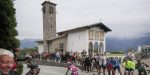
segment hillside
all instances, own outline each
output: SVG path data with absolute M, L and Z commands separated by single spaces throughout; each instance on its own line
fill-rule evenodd
M 138 46 L 141 45 L 150 45 L 150 36 L 146 36 L 146 37 L 131 39 L 124 39 L 110 38 L 111 37 L 106 38 L 106 47 L 107 45 L 106 50 L 109 51 L 113 51 L 124 50 L 125 51 L 129 48 L 134 48 L 132 49 L 137 50 Z
M 137 50 L 138 46 L 141 45 L 150 45 L 150 36 L 147 36 L 145 37 L 133 39 L 122 39 L 114 38 L 110 37 L 106 38 L 106 50 L 108 51 L 112 51 L 127 50 L 128 48 L 132 48 L 136 50 Z M 23 39 L 25 40 L 20 40 L 21 42 L 20 48 L 22 49 L 25 48 L 32 48 L 37 47 L 37 43 L 35 42 L 39 39 Z
M 24 40 L 20 40 L 20 47 L 18 48 L 22 49 L 27 48 L 32 48 L 37 47 L 37 43 L 35 42 L 39 39 L 22 39 Z

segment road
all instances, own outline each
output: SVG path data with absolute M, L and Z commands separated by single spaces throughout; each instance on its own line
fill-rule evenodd
M 40 74 L 38 75 L 65 75 L 67 69 L 65 67 L 61 67 L 51 66 L 39 65 L 39 66 L 41 70 L 40 69 Z M 79 75 L 92 75 L 94 74 L 90 72 L 88 73 L 84 71 L 84 72 L 80 70 L 79 71 Z M 29 70 L 29 68 L 27 68 L 27 67 L 24 63 L 24 67 L 23 74 L 21 75 L 25 75 Z M 135 75 L 137 75 L 137 70 L 135 70 Z M 120 75 L 118 73 L 115 75 Z M 95 75 L 98 75 L 96 72 Z M 68 75 L 70 75 L 69 73 Z M 123 71 L 123 70 L 122 69 L 122 71 Z M 102 75 L 102 74 L 101 73 L 101 75 Z M 106 73 L 106 75 L 107 75 L 107 74 Z
M 65 75 L 65 73 L 67 69 L 64 67 L 48 66 L 40 65 L 39 66 L 41 70 L 39 75 Z M 82 72 L 80 69 L 79 71 L 79 75 L 94 75 L 91 73 Z M 24 67 L 23 74 L 21 75 L 25 75 L 26 72 L 29 71 L 29 67 L 28 69 L 27 67 L 24 63 Z M 144 62 L 150 66 L 150 58 L 146 60 L 144 60 Z M 135 75 L 137 75 L 137 70 L 135 70 Z M 122 72 L 123 70 L 125 68 L 122 68 Z M 97 75 L 97 73 L 94 74 Z M 146 68 L 149 69 L 150 69 L 150 68 Z M 118 75 L 120 74 L 115 74 Z M 69 74 L 68 73 L 68 75 L 69 75 Z M 149 75 L 149 74 L 148 73 L 148 75 Z
M 39 66 L 41 70 L 39 75 L 65 75 L 65 73 L 67 69 L 65 67 L 61 67 L 49 66 L 39 65 Z M 92 75 L 92 73 L 90 73 L 82 72 L 80 69 L 79 71 L 79 75 Z M 29 71 L 29 67 L 28 69 L 26 65 L 24 65 L 24 67 L 23 74 L 21 75 L 25 75 L 26 72 Z M 69 74 L 68 73 L 68 75 L 69 75 Z

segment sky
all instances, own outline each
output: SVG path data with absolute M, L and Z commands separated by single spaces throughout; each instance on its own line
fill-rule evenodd
M 49 0 L 52 2 L 57 4 L 56 9 L 57 13 L 56 14 L 56 20 L 57 32 L 58 32 L 79 27 L 96 23 L 101 22 L 103 23 L 113 31 L 109 32 L 108 32 L 106 36 L 109 37 L 121 38 L 126 39 L 124 38 L 131 39 L 138 38 L 146 36 L 146 34 L 150 33 L 150 0 Z M 16 29 L 17 29 L 19 34 L 16 38 L 23 39 L 43 39 L 43 25 L 42 8 L 41 4 L 46 0 L 15 0 L 16 16 L 17 21 L 17 25 Z

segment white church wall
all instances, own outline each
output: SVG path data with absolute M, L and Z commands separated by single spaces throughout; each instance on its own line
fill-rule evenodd
M 106 52 L 106 32 L 104 35 L 104 42 L 103 40 L 104 48 L 104 52 Z
M 38 50 L 40 54 L 44 51 L 43 44 L 44 43 L 38 43 Z
M 80 31 L 72 32 L 68 33 L 67 46 L 68 51 L 70 51 L 77 52 L 75 51 L 79 52 L 83 52 L 81 51 L 86 50 L 88 53 L 88 30 L 84 30 Z

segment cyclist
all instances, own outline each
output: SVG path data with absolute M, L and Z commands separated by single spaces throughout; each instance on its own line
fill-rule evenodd
M 134 75 L 135 63 L 131 60 L 133 59 L 127 58 L 125 58 L 123 64 L 123 65 L 125 68 L 125 75 Z
M 140 61 L 142 60 L 137 60 L 136 69 L 138 69 L 138 75 L 147 75 L 147 73 L 145 69 L 145 67 L 150 67 L 148 65 L 143 62 Z
M 28 71 L 26 74 L 27 75 L 38 75 L 40 71 L 40 67 L 39 69 L 37 64 L 32 64 L 30 67 L 29 73 Z
M 72 63 L 74 62 L 69 62 L 68 67 L 66 74 L 67 75 L 69 70 L 71 70 L 71 75 L 78 75 L 78 72 L 79 68 Z

